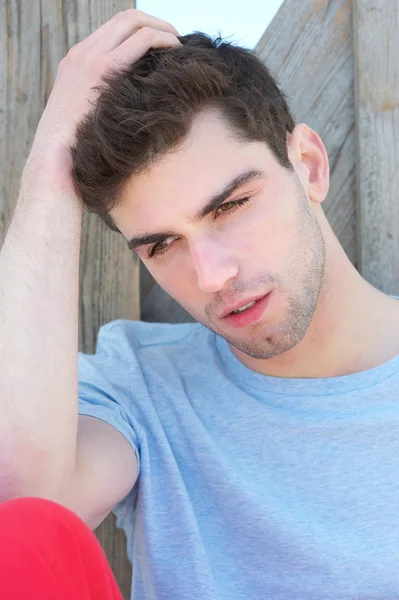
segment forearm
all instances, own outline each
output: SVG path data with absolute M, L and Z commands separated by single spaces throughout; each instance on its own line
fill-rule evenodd
M 78 331 L 79 259 L 82 213 L 82 203 L 76 196 L 70 185 L 66 185 L 58 167 L 51 174 L 51 168 L 44 162 L 42 171 L 32 165 L 25 168 L 20 194 L 12 220 L 0 253 L 0 480 L 11 486 L 16 485 L 19 493 L 35 494 L 47 487 L 57 487 L 74 468 L 76 456 L 78 380 L 77 371 Z
M 39 123 L 34 142 L 22 179 L 20 197 L 0 253 L 0 499 L 16 495 L 43 495 L 56 499 L 69 488 L 76 469 L 78 417 L 78 379 L 77 368 L 78 332 L 79 258 L 83 201 L 76 196 L 71 173 L 71 157 L 69 150 L 75 144 L 77 128 L 82 119 L 92 108 L 105 74 L 127 61 L 137 61 L 151 48 L 180 47 L 179 33 L 171 24 L 133 9 L 122 12 L 70 49 L 59 65 L 54 85 Z M 90 464 L 84 472 L 90 475 Z

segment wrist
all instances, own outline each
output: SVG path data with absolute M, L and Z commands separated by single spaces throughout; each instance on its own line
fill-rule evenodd
M 32 189 L 37 188 L 61 189 L 74 195 L 76 194 L 71 174 L 72 162 L 72 157 L 68 148 L 59 144 L 40 144 L 34 143 L 24 168 L 21 187 Z

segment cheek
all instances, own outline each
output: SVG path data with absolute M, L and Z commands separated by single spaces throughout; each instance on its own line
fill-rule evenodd
M 192 289 L 195 282 L 194 273 L 192 276 L 188 271 L 188 266 L 184 267 L 182 263 L 183 259 L 180 255 L 179 260 L 179 266 L 176 265 L 177 260 L 169 260 L 165 267 L 160 266 L 159 268 L 148 269 L 155 281 L 159 284 L 162 289 L 178 302 L 188 298 L 193 294 Z
M 237 226 L 233 233 L 235 242 L 234 246 L 240 258 L 246 260 L 250 257 L 252 261 L 272 270 L 280 270 L 283 257 L 290 253 L 295 226 L 295 218 L 294 211 L 289 208 L 287 198 L 274 197 L 272 201 L 264 201 L 257 211 L 247 215 Z
M 240 258 L 246 258 L 250 256 L 254 258 L 258 255 L 262 255 L 265 249 L 269 247 L 272 240 L 273 233 L 275 229 L 275 218 L 272 214 L 266 203 L 267 202 L 257 204 L 256 210 L 247 211 L 242 217 L 235 220 L 230 227 L 226 228 L 224 244 L 234 250 Z

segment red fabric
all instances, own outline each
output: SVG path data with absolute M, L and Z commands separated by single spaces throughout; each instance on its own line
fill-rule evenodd
M 8 600 L 123 600 L 109 564 L 97 538 L 87 525 L 77 515 L 55 502 L 37 498 L 18 498 L 0 504 L 0 599 Z

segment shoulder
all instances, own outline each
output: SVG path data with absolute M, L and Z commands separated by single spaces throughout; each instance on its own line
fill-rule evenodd
M 98 332 L 96 351 L 95 355 L 88 357 L 89 361 L 101 366 L 103 374 L 111 372 L 112 378 L 117 375 L 116 370 L 123 377 L 130 373 L 130 377 L 146 379 L 157 376 L 165 378 L 169 377 L 174 373 L 183 376 L 186 372 L 192 375 L 193 365 L 203 365 L 208 364 L 210 369 L 215 363 L 215 333 L 198 322 L 177 324 L 146 322 L 131 320 L 119 319 L 103 325 Z M 80 360 L 83 366 L 86 356 L 81 355 Z

